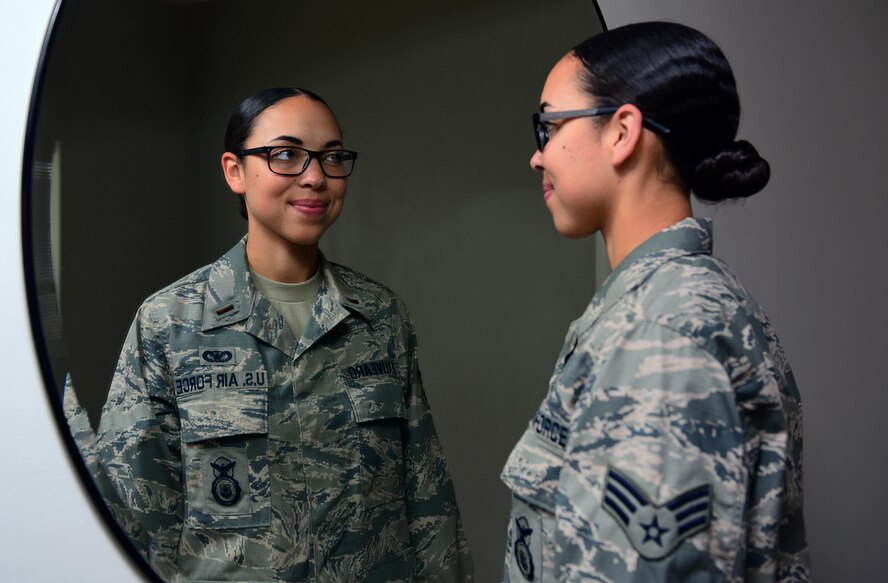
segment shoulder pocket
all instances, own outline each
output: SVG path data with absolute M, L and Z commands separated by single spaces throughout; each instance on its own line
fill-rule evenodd
M 358 423 L 365 423 L 383 419 L 406 418 L 406 408 L 404 400 L 404 390 L 401 385 L 392 383 L 377 383 L 348 388 L 348 394 L 353 407 L 355 418 Z
M 266 526 L 271 522 L 267 443 L 267 388 L 246 388 L 242 389 L 213 389 L 180 398 L 179 405 L 182 427 L 183 459 L 186 487 L 185 525 L 191 528 L 228 528 Z

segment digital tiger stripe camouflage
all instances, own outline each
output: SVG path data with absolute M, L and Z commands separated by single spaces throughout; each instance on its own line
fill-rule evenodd
M 626 581 L 809 581 L 810 571 L 802 510 L 801 440 L 802 430 L 800 399 L 787 359 L 766 316 L 723 262 L 713 257 L 710 221 L 688 218 L 655 235 L 632 252 L 610 276 L 582 316 L 571 325 L 551 380 L 548 395 L 508 460 L 501 477 L 513 493 L 504 581 Z
M 404 304 L 389 290 L 351 270 L 321 259 L 323 280 L 313 310 L 313 317 L 301 338 L 296 338 L 271 304 L 251 285 L 243 240 L 225 256 L 148 298 L 139 310 L 123 348 L 97 435 L 97 459 L 133 520 L 127 524 L 141 540 L 148 540 L 147 557 L 162 573 L 173 572 L 183 581 L 315 581 L 320 582 L 471 581 L 472 569 L 451 482 L 420 379 L 413 328 Z

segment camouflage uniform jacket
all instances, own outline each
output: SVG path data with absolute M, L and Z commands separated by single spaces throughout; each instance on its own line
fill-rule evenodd
M 802 429 L 800 399 L 788 362 L 765 315 L 723 262 L 711 256 L 711 222 L 690 217 L 659 233 L 635 249 L 608 278 L 583 315 L 570 326 L 545 399 L 510 456 L 501 477 L 513 493 L 504 581 L 523 581 L 808 581 L 809 567 L 802 511 L 801 450 Z
M 297 339 L 269 301 L 251 284 L 243 240 L 226 255 L 148 298 L 139 310 L 123 347 L 97 434 L 97 457 L 149 545 L 144 551 L 158 572 L 188 581 L 370 581 L 470 581 L 471 566 L 451 482 L 420 379 L 414 331 L 403 303 L 391 291 L 355 272 L 320 258 L 323 280 L 305 333 Z

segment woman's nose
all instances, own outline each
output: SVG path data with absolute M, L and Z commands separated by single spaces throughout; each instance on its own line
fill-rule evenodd
M 304 171 L 299 176 L 300 180 L 300 184 L 317 189 L 326 184 L 326 176 L 323 171 L 319 160 L 313 157 Z
M 538 148 L 534 153 L 530 159 L 530 164 L 531 168 L 538 171 L 542 171 L 543 168 L 542 163 L 542 153 Z

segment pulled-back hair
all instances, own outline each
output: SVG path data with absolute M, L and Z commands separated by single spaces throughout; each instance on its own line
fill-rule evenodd
M 670 129 L 668 134 L 660 136 L 668 159 L 681 186 L 690 190 L 700 199 L 712 202 L 751 196 L 765 187 L 770 177 L 770 166 L 746 140 L 735 141 L 740 115 L 740 105 L 733 73 L 723 53 L 713 41 L 701 32 L 681 24 L 662 22 L 648 22 L 623 26 L 594 36 L 574 47 L 573 53 L 584 65 L 580 86 L 600 106 L 619 106 L 626 103 L 634 104 L 646 115 Z
M 258 118 L 266 109 L 289 97 L 304 96 L 312 100 L 322 103 L 329 108 L 326 102 L 318 95 L 308 90 L 295 87 L 277 87 L 262 90 L 243 100 L 230 117 L 224 139 L 225 151 L 237 154 L 244 149 L 244 145 L 254 129 Z M 247 214 L 244 197 L 240 195 L 240 213 L 246 220 Z

